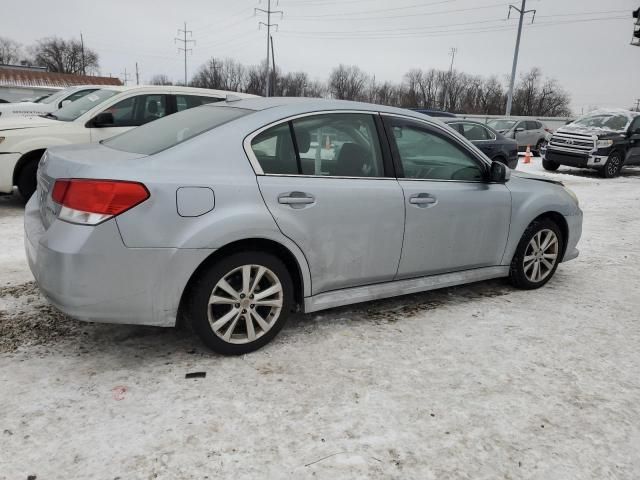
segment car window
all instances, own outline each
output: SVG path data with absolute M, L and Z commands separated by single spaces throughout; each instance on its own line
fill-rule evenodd
M 175 95 L 177 108 L 178 112 L 191 108 L 199 106 L 210 103 L 218 102 L 224 99 L 221 98 L 208 96 L 185 95 L 180 94 Z
M 108 147 L 124 151 L 148 155 L 154 154 L 183 142 L 210 130 L 251 113 L 251 110 L 217 105 L 215 106 L 206 106 L 190 109 L 170 115 L 158 120 L 130 130 L 126 132 L 101 142 Z
M 526 130 L 535 130 L 540 128 L 537 121 L 527 121 L 526 124 Z
M 127 98 L 113 105 L 104 111 L 113 113 L 114 121 L 113 127 L 122 127 L 139 126 L 161 118 L 165 116 L 167 112 L 166 105 L 166 96 L 162 94 L 150 94 L 146 95 L 139 95 Z
M 397 149 L 404 172 L 404 177 L 417 179 L 436 180 L 480 181 L 483 177 L 481 168 L 469 153 L 449 139 L 426 128 L 404 123 L 394 119 L 391 123 Z
M 366 114 L 337 113 L 332 114 L 309 116 L 292 122 L 302 173 L 306 175 L 363 177 L 384 177 L 382 154 L 373 116 Z
M 471 141 L 487 140 L 491 138 L 488 134 L 487 130 L 481 125 L 468 123 L 462 123 L 462 133 L 464 137 Z
M 521 128 L 525 130 L 527 130 L 527 126 L 525 121 L 521 121 L 517 123 L 515 129 Z
M 289 123 L 285 122 L 267 130 L 254 137 L 251 143 L 252 150 L 265 173 L 270 174 L 299 174 L 298 164 L 296 156 L 295 149 L 291 135 Z
M 631 125 L 629 130 L 632 132 L 637 131 L 635 130 L 640 130 L 640 116 L 637 116 L 633 121 Z
M 90 110 L 104 102 L 111 97 L 119 93 L 118 91 L 106 89 L 102 89 L 91 93 L 72 103 L 67 105 L 56 111 L 53 117 L 62 121 L 71 121 L 75 120 Z
M 73 102 L 97 90 L 98 89 L 88 89 L 86 90 L 81 90 L 77 92 L 74 93 L 62 101 L 68 101 L 66 100 Z

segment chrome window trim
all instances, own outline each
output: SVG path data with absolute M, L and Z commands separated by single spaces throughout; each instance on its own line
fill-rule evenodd
M 395 177 L 345 177 L 325 175 L 289 174 L 270 174 L 264 172 L 256 156 L 251 147 L 252 140 L 261 133 L 271 128 L 290 121 L 311 116 L 334 114 L 358 114 L 379 115 L 380 112 L 369 110 L 328 110 L 307 112 L 286 117 L 270 123 L 248 134 L 243 141 L 243 148 L 254 171 L 257 176 L 273 176 L 296 177 L 333 178 L 362 179 L 395 179 Z M 378 138 L 379 143 L 382 139 Z

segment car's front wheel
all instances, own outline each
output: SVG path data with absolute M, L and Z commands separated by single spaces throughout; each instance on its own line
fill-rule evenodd
M 536 144 L 534 152 L 536 156 L 540 156 L 541 154 L 542 149 L 546 146 L 547 142 L 545 141 L 547 140 L 541 139 Z
M 227 355 L 235 355 L 244 354 L 259 349 L 273 339 L 283 326 L 293 306 L 293 287 L 291 277 L 284 263 L 274 255 L 258 252 L 240 252 L 216 262 L 194 282 L 187 306 L 187 311 L 194 329 L 206 345 L 216 352 Z
M 22 167 L 18 174 L 17 182 L 18 191 L 26 203 L 28 201 L 35 191 L 37 186 L 37 178 L 38 160 L 31 160 Z
M 612 178 L 618 176 L 622 168 L 623 163 L 622 154 L 618 151 L 612 152 L 604 166 L 600 171 L 602 176 L 606 178 Z
M 542 163 L 544 169 L 550 171 L 556 171 L 559 167 L 561 165 L 556 162 L 549 160 L 544 159 L 543 158 Z
M 510 280 L 514 286 L 524 289 L 534 289 L 543 286 L 554 274 L 561 259 L 564 245 L 564 240 L 560 229 L 554 221 L 547 219 L 540 219 L 531 223 L 525 231 L 518 245 L 510 267 Z

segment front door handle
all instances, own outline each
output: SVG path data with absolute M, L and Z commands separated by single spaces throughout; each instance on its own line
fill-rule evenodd
M 295 192 L 285 193 L 278 196 L 278 202 L 281 204 L 291 205 L 293 207 L 306 205 L 315 203 L 315 198 L 310 194 L 304 192 L 300 192 L 294 191 Z
M 421 194 L 412 195 L 409 200 L 410 204 L 416 205 L 419 207 L 426 207 L 435 205 L 437 203 L 437 199 L 431 195 L 427 193 L 419 193 Z

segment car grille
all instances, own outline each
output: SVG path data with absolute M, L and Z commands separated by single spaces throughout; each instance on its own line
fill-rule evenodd
M 562 151 L 570 153 L 587 155 L 594 149 L 595 145 L 594 139 L 591 135 L 575 133 L 556 132 L 549 141 L 548 148 L 550 149 Z

